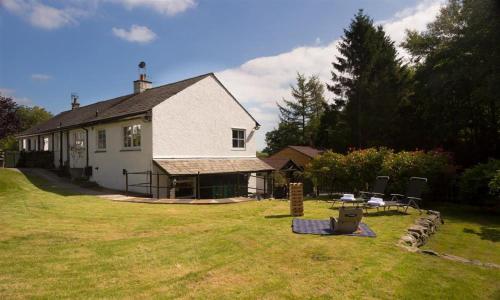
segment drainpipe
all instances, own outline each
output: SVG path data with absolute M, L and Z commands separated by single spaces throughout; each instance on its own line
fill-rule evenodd
M 59 161 L 60 165 L 60 169 L 63 169 L 63 133 L 62 129 L 59 133 L 60 143 L 59 142 L 60 154 Z
M 89 167 L 89 145 L 88 140 L 89 142 L 88 135 L 88 129 L 83 127 L 82 126 L 83 131 L 84 129 L 86 133 L 86 167 Z
M 66 152 L 68 164 L 68 167 L 69 169 L 71 164 L 70 159 L 70 146 L 69 135 L 70 137 L 69 132 L 69 130 L 67 130 L 66 133 Z

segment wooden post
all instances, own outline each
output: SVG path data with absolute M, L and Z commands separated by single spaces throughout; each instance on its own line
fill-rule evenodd
M 172 179 L 170 176 L 167 176 L 167 178 L 166 183 L 167 181 L 166 195 L 167 199 L 171 199 L 170 194 L 171 191 L 170 190 Z
M 157 177 L 157 198 L 160 199 L 160 182 L 159 177 L 160 179 L 160 174 L 158 170 Z
M 126 178 L 126 194 L 128 194 L 128 171 L 124 169 L 123 172 L 124 170 L 124 175 L 126 176 L 125 180 Z
M 196 179 L 196 199 L 200 199 L 201 198 L 200 193 L 200 172 L 198 171 Z
M 268 177 L 266 172 L 263 179 L 264 183 L 264 198 L 266 195 L 267 191 Z
M 149 171 L 149 194 L 151 198 L 153 198 L 152 187 L 152 171 Z
M 274 177 L 272 172 L 270 172 L 271 176 L 271 198 L 274 198 Z

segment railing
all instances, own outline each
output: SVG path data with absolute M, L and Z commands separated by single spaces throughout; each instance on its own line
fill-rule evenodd
M 197 178 L 193 187 L 195 198 L 199 200 L 202 191 L 211 190 L 214 198 L 236 196 L 244 196 L 248 197 L 250 193 L 247 191 L 252 190 L 256 195 L 260 192 L 265 195 L 273 193 L 274 178 L 266 176 L 250 175 L 248 177 L 254 177 L 258 179 L 263 179 L 264 183 L 263 188 L 256 187 L 249 186 L 246 184 L 240 185 L 238 181 L 237 185 L 231 184 L 207 185 L 201 186 L 199 178 L 200 174 L 193 176 L 181 176 L 184 177 L 192 177 Z M 161 176 L 166 176 L 172 179 L 177 178 L 163 173 L 153 173 L 152 171 L 134 172 L 129 172 L 124 169 L 123 174 L 125 177 L 126 194 L 131 193 L 131 188 L 139 188 L 143 188 L 145 194 L 152 198 L 154 197 L 153 190 L 155 190 L 158 199 L 161 195 L 160 191 L 165 191 L 168 198 L 170 195 L 170 190 L 179 187 L 175 184 L 160 185 Z M 146 177 L 141 180 L 132 181 L 131 179 L 135 176 L 139 176 L 142 175 Z M 249 173 L 235 173 L 236 175 L 247 174 Z M 134 189 L 133 193 L 141 193 Z M 270 188 L 267 187 L 270 183 Z

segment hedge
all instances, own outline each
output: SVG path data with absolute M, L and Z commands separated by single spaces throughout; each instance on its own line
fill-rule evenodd
M 433 200 L 449 200 L 452 195 L 451 191 L 455 177 L 455 169 L 451 155 L 441 151 L 404 151 L 396 153 L 392 149 L 382 148 L 370 148 L 359 150 L 353 150 L 344 155 L 330 151 L 328 151 L 312 160 L 306 168 L 306 176 L 310 178 L 318 189 L 325 191 L 352 192 L 370 189 L 377 175 L 388 175 L 391 179 L 386 193 L 404 193 L 410 177 L 415 176 L 428 178 L 428 189 L 426 193 L 426 199 Z
M 16 167 L 39 168 L 48 168 L 46 169 L 54 168 L 54 156 L 53 152 L 49 151 L 34 151 L 28 152 L 22 151 L 20 153 L 20 157 Z

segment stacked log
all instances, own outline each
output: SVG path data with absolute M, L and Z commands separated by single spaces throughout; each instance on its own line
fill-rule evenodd
M 295 217 L 296 216 L 303 216 L 303 184 L 301 183 L 290 183 L 289 193 L 290 207 L 290 215 Z

